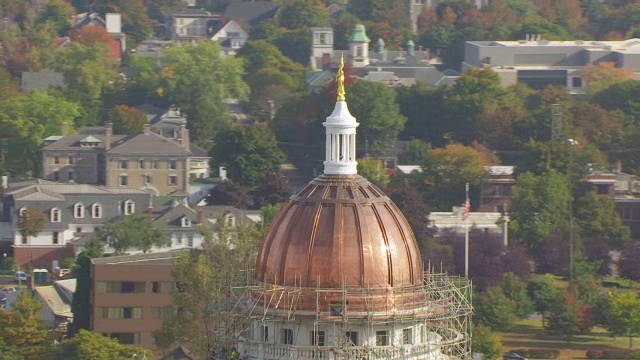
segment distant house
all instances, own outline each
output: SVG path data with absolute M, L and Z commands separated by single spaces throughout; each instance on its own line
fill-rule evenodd
M 206 151 L 190 143 L 189 131 L 184 124 L 178 124 L 171 130 L 175 137 L 171 138 L 156 133 L 148 124 L 141 133 L 129 135 L 114 135 L 111 123 L 104 127 L 91 127 L 80 129 L 80 133 L 50 136 L 45 139 L 45 145 L 42 150 L 43 156 L 43 177 L 48 180 L 57 181 L 70 181 L 89 184 L 104 185 L 109 188 L 123 189 L 128 188 L 143 189 L 157 195 L 166 195 L 178 192 L 185 193 L 188 189 L 188 182 L 190 178 L 208 177 L 208 156 Z
M 82 13 L 72 16 L 71 21 L 71 25 L 73 29 L 79 29 L 86 26 L 98 26 L 104 28 L 114 39 L 109 58 L 120 61 L 126 49 L 126 34 L 122 32 L 121 14 L 117 13 L 107 13 L 103 19 L 98 13 Z
M 72 244 L 73 240 L 93 231 L 108 222 L 117 220 L 130 214 L 146 212 L 152 196 L 146 191 L 132 189 L 108 189 L 92 185 L 70 183 L 66 184 L 40 180 L 11 183 L 5 191 L 2 201 L 2 222 L 11 227 L 14 255 L 21 266 L 44 268 L 54 272 L 64 258 L 75 256 Z M 28 207 L 37 207 L 43 211 L 47 221 L 39 233 L 35 236 L 24 238 L 20 233 L 18 224 L 21 212 Z
M 263 21 L 271 19 L 275 17 L 280 8 L 276 1 L 265 0 L 231 0 L 224 12 L 224 16 L 228 19 L 233 20 L 240 25 L 250 29 L 258 25 Z
M 225 21 L 220 14 L 214 14 L 199 8 L 187 8 L 176 11 L 169 16 L 167 26 L 170 32 L 170 36 L 172 40 L 180 42 L 192 42 L 198 40 L 210 38 L 220 30 L 223 26 Z
M 241 48 L 247 40 L 249 38 L 249 34 L 234 20 L 230 20 L 218 31 L 210 39 L 220 43 L 225 48 L 232 49 L 230 50 L 234 51 Z M 227 53 L 231 54 L 230 52 Z

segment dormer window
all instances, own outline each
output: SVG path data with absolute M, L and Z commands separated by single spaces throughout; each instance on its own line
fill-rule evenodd
M 226 225 L 232 227 L 236 226 L 235 225 L 235 217 L 233 215 L 229 214 L 228 213 L 225 217 Z
M 84 218 L 84 207 L 83 203 L 76 203 L 74 206 L 74 217 L 77 218 Z
M 102 216 L 102 208 L 100 204 L 96 203 L 92 205 L 91 214 L 92 212 L 92 218 L 101 218 Z
M 124 207 L 123 209 L 124 215 L 130 215 L 134 213 L 135 211 L 135 203 L 131 200 L 126 200 L 124 203 Z
M 57 208 L 52 208 L 50 212 L 50 222 L 55 223 L 59 223 L 61 220 L 61 211 Z
M 192 223 L 190 219 L 185 216 L 181 219 L 181 223 L 182 227 L 191 227 Z

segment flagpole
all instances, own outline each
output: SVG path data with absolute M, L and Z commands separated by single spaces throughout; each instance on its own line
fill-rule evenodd
M 465 191 L 466 191 L 465 214 L 465 278 L 468 279 L 469 277 L 469 214 L 470 210 L 469 191 L 469 185 L 470 184 L 466 183 L 466 187 Z

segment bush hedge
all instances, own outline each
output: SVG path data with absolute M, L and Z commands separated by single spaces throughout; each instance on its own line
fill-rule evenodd
M 560 351 L 556 349 L 534 348 L 529 349 L 513 349 L 508 352 L 515 353 L 528 358 L 543 359 L 555 359 L 559 357 Z
M 590 350 L 586 352 L 587 359 L 633 359 L 638 357 L 637 351 L 625 349 L 598 349 L 594 350 Z

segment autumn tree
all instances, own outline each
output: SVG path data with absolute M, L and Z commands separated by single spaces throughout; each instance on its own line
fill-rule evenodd
M 20 211 L 20 214 L 18 227 L 24 242 L 25 240 L 28 245 L 30 237 L 37 236 L 40 231 L 44 228 L 48 221 L 46 216 L 44 212 L 38 207 L 28 206 Z
M 48 336 L 49 332 L 44 319 L 41 314 L 42 306 L 39 300 L 32 295 L 30 291 L 24 290 L 19 296 L 16 302 L 13 303 L 11 312 L 0 308 L 0 326 L 3 330 L 0 333 L 0 340 L 9 346 L 15 354 L 30 360 L 43 360 L 48 359 L 47 353 L 48 345 L 52 339 Z
M 372 182 L 380 186 L 386 186 L 390 181 L 389 176 L 386 174 L 385 169 L 381 160 L 371 159 L 358 159 L 357 172 L 362 176 Z
M 129 135 L 142 132 L 145 124 L 147 123 L 147 118 L 144 112 L 132 107 L 124 105 L 116 105 L 109 113 L 108 118 L 113 124 L 113 130 L 115 134 Z
M 234 337 L 243 329 L 235 327 L 244 323 L 247 319 L 239 319 L 233 316 L 233 308 L 236 302 L 232 288 L 245 280 L 241 264 L 255 263 L 261 234 L 258 228 L 251 226 L 242 226 L 232 227 L 226 220 L 226 213 L 219 213 L 213 228 L 201 229 L 205 238 L 202 250 L 191 250 L 183 252 L 175 261 L 173 274 L 179 290 L 173 293 L 173 315 L 164 321 L 161 329 L 153 334 L 158 346 L 165 349 L 175 344 L 186 344 L 193 353 L 203 357 L 207 354 L 212 354 L 215 349 L 225 346 L 225 338 Z
M 597 64 L 587 64 L 584 78 L 587 82 L 587 93 L 591 95 L 597 94 L 601 91 L 606 89 L 612 85 L 618 83 L 631 79 L 633 74 L 632 70 L 617 67 L 615 62 L 601 62 Z
M 171 245 L 171 239 L 169 230 L 162 224 L 152 221 L 147 215 L 139 214 L 125 216 L 121 221 L 109 223 L 105 225 L 98 230 L 98 239 L 104 243 L 112 247 L 117 254 L 122 254 L 131 248 L 140 250 L 146 253 L 154 247 L 162 247 Z
M 551 308 L 545 328 L 549 333 L 562 336 L 569 344 L 576 335 L 583 333 L 587 333 L 593 325 L 593 320 L 589 308 L 586 304 L 573 294 L 567 293 L 562 297 L 560 301 Z

